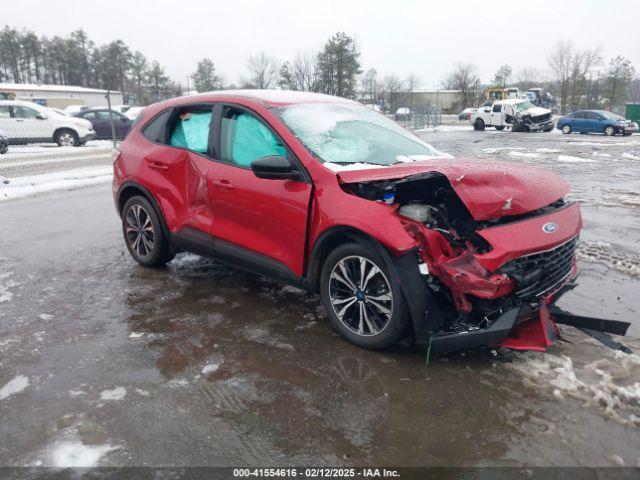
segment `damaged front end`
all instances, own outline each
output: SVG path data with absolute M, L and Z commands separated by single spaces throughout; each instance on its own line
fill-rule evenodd
M 542 131 L 547 132 L 553 130 L 555 125 L 552 119 L 552 114 L 549 110 L 548 113 L 542 113 L 525 111 L 523 112 L 519 112 L 515 115 L 511 130 L 514 132 L 538 132 Z
M 463 169 L 446 163 L 434 171 L 415 173 L 399 179 L 387 178 L 380 172 L 359 173 L 345 172 L 340 174 L 343 190 L 369 200 L 387 203 L 417 245 L 413 250 L 394 259 L 403 290 L 412 315 L 416 343 L 430 344 L 431 351 L 440 353 L 486 346 L 543 351 L 558 338 L 557 322 L 568 323 L 569 313 L 555 315 L 555 303 L 562 293 L 575 286 L 574 281 L 578 274 L 575 257 L 577 242 L 582 223 L 578 204 L 563 200 L 569 185 L 556 177 L 536 170 L 516 173 L 503 164 L 499 173 L 484 165 Z M 588 328 L 600 325 L 600 330 L 615 333 L 625 330 L 623 322 L 597 324 L 593 319 L 571 316 L 574 326 Z

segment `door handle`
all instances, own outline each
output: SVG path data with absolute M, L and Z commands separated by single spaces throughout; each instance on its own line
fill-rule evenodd
M 216 180 L 212 181 L 213 185 L 214 185 L 223 189 L 230 190 L 232 190 L 236 187 L 227 180 L 223 179 L 224 180 Z
M 169 167 L 164 163 L 156 160 L 146 159 L 145 159 L 149 167 L 152 168 L 160 170 L 168 170 Z

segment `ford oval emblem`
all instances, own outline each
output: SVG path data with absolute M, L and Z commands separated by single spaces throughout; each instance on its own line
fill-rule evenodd
M 546 233 L 553 233 L 557 231 L 558 230 L 558 226 L 556 223 L 550 222 L 549 223 L 545 223 L 542 227 L 542 230 Z

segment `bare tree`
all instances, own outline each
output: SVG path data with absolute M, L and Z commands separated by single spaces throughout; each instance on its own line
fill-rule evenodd
M 566 108 L 569 91 L 569 87 L 573 53 L 573 46 L 570 40 L 567 39 L 557 42 L 547 59 L 550 68 L 559 84 L 561 108 L 564 114 Z
M 412 111 L 414 109 L 414 93 L 419 87 L 422 81 L 415 74 L 411 74 L 405 80 L 404 84 L 408 93 L 409 99 L 409 105 Z
M 292 76 L 299 90 L 306 91 L 317 91 L 318 87 L 318 75 L 317 54 L 310 52 L 298 52 L 292 66 Z
M 245 86 L 261 89 L 267 89 L 274 85 L 278 75 L 278 67 L 277 62 L 274 58 L 269 56 L 265 52 L 261 52 L 256 55 L 249 55 L 246 66 L 250 73 L 250 77 L 248 80 L 244 80 Z
M 397 110 L 400 99 L 400 95 L 403 88 L 403 83 L 397 76 L 393 75 L 389 75 L 384 78 L 383 83 L 383 90 L 386 104 L 390 112 L 393 113 Z
M 544 81 L 543 76 L 539 70 L 534 67 L 526 67 L 515 72 L 514 76 L 515 84 L 518 88 L 522 90 L 526 90 L 535 86 L 541 85 Z
M 567 39 L 560 41 L 556 44 L 548 57 L 548 63 L 559 85 L 560 91 L 560 100 L 562 112 L 565 113 L 568 107 L 575 108 L 579 103 L 581 95 L 585 91 L 587 83 L 587 74 L 602 62 L 601 49 L 599 48 L 588 49 L 583 51 L 575 50 L 571 41 Z
M 364 73 L 360 81 L 361 83 L 361 97 L 364 103 L 373 104 L 377 103 L 380 87 L 381 88 L 377 79 L 377 72 L 375 69 L 371 68 Z
M 476 67 L 472 64 L 459 62 L 454 65 L 454 68 L 441 82 L 442 87 L 449 90 L 460 90 L 460 95 L 461 107 L 463 108 L 476 103 L 480 95 L 480 90 L 481 84 Z

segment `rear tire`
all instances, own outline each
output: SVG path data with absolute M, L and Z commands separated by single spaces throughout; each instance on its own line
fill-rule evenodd
M 616 130 L 612 125 L 611 127 L 610 125 L 605 127 L 603 133 L 607 136 L 614 136 L 616 132 Z
M 321 298 L 323 306 L 333 327 L 343 338 L 365 349 L 384 349 L 394 344 L 406 333 L 409 320 L 408 308 L 396 277 L 390 270 L 387 263 L 378 252 L 359 243 L 348 243 L 338 247 L 329 254 L 324 263 L 321 276 Z
M 141 196 L 134 196 L 127 201 L 122 211 L 122 230 L 126 246 L 134 260 L 143 266 L 153 268 L 162 267 L 174 257 L 169 241 L 165 236 L 160 218 L 151 204 L 147 199 Z
M 79 138 L 77 133 L 70 129 L 64 129 L 59 131 L 55 135 L 54 140 L 60 147 L 67 146 L 78 146 L 80 142 L 79 143 Z
M 474 123 L 474 130 L 477 131 L 484 131 L 485 129 L 485 124 L 483 120 L 481 119 L 477 119 Z

